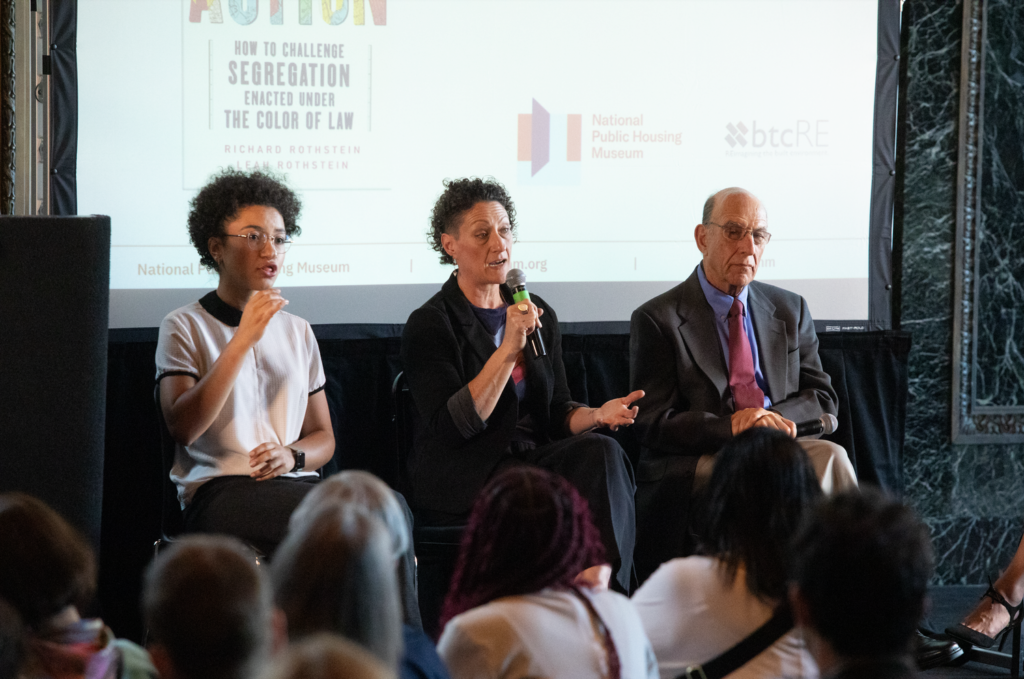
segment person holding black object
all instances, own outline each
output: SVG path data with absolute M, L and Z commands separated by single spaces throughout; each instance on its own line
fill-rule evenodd
M 823 414 L 836 415 L 838 399 L 818 356 L 818 342 L 807 301 L 795 293 L 754 280 L 770 238 L 765 207 L 752 193 L 734 186 L 709 196 L 693 235 L 703 258 L 684 282 L 638 307 L 632 315 L 630 345 L 631 384 L 648 392 L 636 429 L 642 446 L 637 471 L 637 570 L 641 583 L 660 563 L 689 553 L 690 499 L 710 478 L 716 453 L 733 437 L 752 427 L 770 427 L 795 438 L 806 422 L 820 433 L 824 430 Z M 800 439 L 825 493 L 857 486 L 855 471 L 844 448 L 823 439 Z
M 633 471 L 625 453 L 615 440 L 592 430 L 632 425 L 639 409 L 632 403 L 644 395 L 639 390 L 594 409 L 571 400 L 561 356 L 561 338 L 557 318 L 549 305 L 536 295 L 516 301 L 506 283 L 516 228 L 515 206 L 504 187 L 493 179 L 449 179 L 433 210 L 429 238 L 443 263 L 458 265 L 439 293 L 410 315 L 402 336 L 401 358 L 416 412 L 415 448 L 409 464 L 412 487 L 411 503 L 419 521 L 429 525 L 464 525 L 477 492 L 500 470 L 520 465 L 534 465 L 554 471 L 572 482 L 590 504 L 619 588 L 629 591 L 634 538 Z M 528 349 L 530 336 L 539 332 L 545 353 Z
M 315 471 L 332 459 L 335 442 L 324 388 L 326 381 L 316 339 L 308 322 L 284 311 L 287 302 L 274 285 L 293 237 L 301 233 L 297 221 L 302 206 L 297 196 L 274 176 L 260 171 L 245 174 L 228 168 L 209 182 L 192 200 L 188 221 L 190 237 L 199 254 L 201 264 L 220 275 L 217 289 L 196 302 L 171 312 L 161 323 L 156 356 L 160 404 L 169 433 L 178 445 L 170 478 L 177 484 L 186 532 L 226 533 L 237 537 L 268 556 L 283 538 L 291 512 L 319 478 Z

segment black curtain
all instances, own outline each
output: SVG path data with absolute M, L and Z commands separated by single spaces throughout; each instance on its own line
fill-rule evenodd
M 158 429 L 153 398 L 155 330 L 111 331 L 107 388 L 107 428 L 101 571 L 101 594 L 104 618 L 120 635 L 138 639 L 142 632 L 138 612 L 138 596 L 142 573 L 160 529 L 161 486 L 165 472 L 161 467 Z M 820 356 L 840 396 L 839 431 L 831 438 L 847 448 L 862 480 L 898 493 L 902 492 L 902 452 L 907 390 L 907 357 L 910 341 L 906 333 L 881 332 L 849 334 L 833 333 L 820 335 Z M 398 327 L 374 339 L 345 339 L 344 326 L 315 326 L 327 378 L 326 390 L 338 447 L 327 472 L 356 468 L 369 470 L 394 485 L 398 482 L 391 386 L 400 369 Z M 628 334 L 568 334 L 563 336 L 563 358 L 573 398 L 593 405 L 629 393 Z M 613 434 L 635 462 L 639 449 L 631 428 Z

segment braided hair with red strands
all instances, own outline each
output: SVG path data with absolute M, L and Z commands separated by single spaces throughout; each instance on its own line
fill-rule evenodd
M 538 468 L 520 467 L 503 472 L 487 484 L 476 499 L 462 541 L 458 560 L 442 611 L 441 626 L 460 613 L 502 597 L 534 593 L 549 587 L 571 589 L 575 577 L 584 569 L 604 562 L 604 549 L 586 501 L 570 483 L 561 477 Z

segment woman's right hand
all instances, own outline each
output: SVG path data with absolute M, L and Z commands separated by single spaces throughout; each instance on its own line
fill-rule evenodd
M 529 334 L 543 327 L 539 319 L 544 310 L 539 308 L 529 299 L 513 304 L 507 308 L 505 333 L 502 344 L 508 349 L 511 354 L 516 354 L 524 349 Z
M 244 309 L 236 336 L 244 345 L 247 349 L 253 347 L 262 337 L 269 322 L 288 302 L 281 295 L 279 289 L 274 288 L 255 292 L 250 298 Z

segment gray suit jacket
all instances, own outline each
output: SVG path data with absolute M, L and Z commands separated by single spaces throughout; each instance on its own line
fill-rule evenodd
M 650 521 L 661 525 L 684 522 L 698 456 L 715 453 L 732 437 L 727 365 L 715 327 L 713 312 L 701 289 L 696 270 L 683 283 L 641 305 L 632 315 L 630 348 L 631 390 L 645 390 L 635 428 L 642 447 L 637 472 L 638 552 Z M 837 398 L 828 375 L 822 371 L 818 350 L 818 342 L 806 301 L 797 294 L 756 281 L 749 285 L 748 306 L 757 340 L 760 364 L 773 409 L 795 423 L 815 419 L 825 412 L 837 413 Z M 662 546 L 677 557 L 682 546 L 669 547 L 679 535 L 667 540 L 659 529 L 652 538 L 666 542 Z M 665 526 L 666 530 L 682 530 L 686 527 Z

